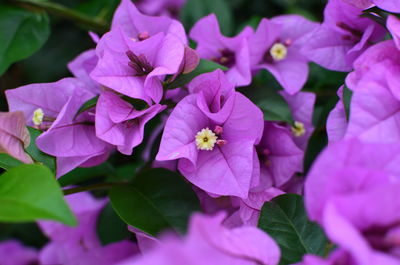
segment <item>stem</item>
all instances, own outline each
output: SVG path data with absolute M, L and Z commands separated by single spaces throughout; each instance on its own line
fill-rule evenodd
M 127 183 L 97 183 L 99 184 L 94 184 L 85 186 L 77 187 L 63 190 L 64 195 L 68 195 L 86 191 L 101 189 L 107 189 L 117 185 L 122 185 Z
M 48 1 L 28 0 L 15 0 L 16 3 L 22 7 L 42 10 L 59 17 L 61 17 L 76 23 L 84 25 L 89 28 L 99 33 L 104 33 L 109 30 L 109 26 L 104 20 L 93 18 L 82 13 L 72 9 L 64 6 L 57 3 L 53 3 Z

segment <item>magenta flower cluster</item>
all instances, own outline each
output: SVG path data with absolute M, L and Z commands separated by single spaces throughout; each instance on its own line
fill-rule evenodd
M 40 228 L 50 240 L 40 252 L 27 248 L 14 241 L 0 243 L 0 258 L 4 252 L 12 264 L 50 264 L 189 265 L 205 264 L 216 265 L 278 265 L 282 252 L 274 239 L 257 227 L 263 204 L 281 194 L 290 193 L 304 194 L 308 216 L 323 228 L 334 249 L 325 257 L 305 255 L 301 265 L 400 265 L 400 20 L 395 13 L 400 11 L 399 0 L 328 0 L 322 23 L 313 22 L 299 15 L 282 15 L 269 19 L 263 18 L 255 29 L 247 26 L 235 36 L 227 37 L 221 33 L 217 17 L 211 14 L 199 20 L 187 34 L 180 22 L 172 17 L 185 1 L 142 1 L 136 6 L 129 0 L 122 0 L 114 15 L 110 31 L 100 37 L 92 34 L 96 47 L 81 54 L 67 65 L 73 76 L 52 83 L 32 84 L 6 91 L 10 113 L 0 115 L 0 148 L 25 163 L 33 162 L 23 151 L 23 144 L 29 140 L 24 124 L 42 131 L 35 143 L 40 150 L 56 158 L 58 178 L 78 167 L 93 167 L 106 161 L 112 153 L 119 152 L 125 155 L 135 155 L 135 148 L 143 142 L 145 126 L 156 117 L 163 119 L 161 139 L 152 165 L 178 171 L 192 187 L 200 201 L 204 214 L 196 213 L 191 218 L 187 235 L 182 237 L 172 233 L 155 238 L 132 227 L 138 242 L 124 241 L 103 246 L 96 234 L 96 222 L 108 199 L 96 199 L 87 192 L 65 197 L 79 221 L 79 227 L 72 228 L 50 221 L 39 221 Z M 313 118 L 316 94 L 302 91 L 308 79 L 310 61 L 332 71 L 349 72 L 343 85 L 337 92 L 339 100 L 327 119 L 328 146 L 316 160 L 305 178 L 299 177 L 304 171 L 304 159 L 309 140 L 314 131 Z M 242 93 L 260 71 L 268 71 L 283 88 L 279 93 L 289 107 L 294 123 L 265 120 L 263 110 Z M 174 90 L 165 89 L 180 76 L 192 73 L 201 60 L 213 61 L 224 68 L 198 75 L 187 84 Z M 389 13 L 386 26 L 361 14 L 374 6 Z M 11 127 L 11 118 L 14 122 L 13 138 L 1 132 Z M 348 89 L 352 96 L 348 107 L 345 93 Z M 196 49 L 189 48 L 189 38 L 197 44 Z

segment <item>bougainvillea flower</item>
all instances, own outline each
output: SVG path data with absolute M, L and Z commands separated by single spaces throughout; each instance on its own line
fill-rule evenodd
M 8 240 L 0 243 L 0 249 L 1 265 L 20 265 L 37 264 L 38 260 L 38 254 L 35 249 L 26 247 L 17 241 L 13 240 Z
M 273 18 L 270 20 L 266 19 L 262 19 L 255 33 L 251 38 L 250 43 L 250 50 L 251 66 L 253 70 L 265 69 L 273 74 L 276 79 L 289 94 L 294 94 L 301 90 L 307 79 L 309 70 L 308 67 L 308 60 L 300 51 L 303 46 L 307 45 L 307 41 L 311 33 L 317 28 L 319 24 L 308 20 L 298 15 L 285 15 Z
M 371 0 L 341 0 L 356 7 L 360 9 L 366 9 L 373 6 L 373 4 Z
M 287 126 L 291 129 L 293 136 L 293 141 L 304 151 L 306 150 L 309 138 L 310 138 L 314 130 L 312 119 L 314 110 L 314 106 L 316 99 L 316 94 L 309 92 L 301 92 L 294 95 L 291 95 L 284 91 L 280 93 L 287 102 L 291 111 L 292 116 L 294 120 L 294 124 L 291 126 Z
M 137 253 L 137 246 L 127 240 L 102 246 L 98 238 L 96 230 L 97 220 L 101 210 L 105 206 L 106 200 L 96 200 L 88 193 L 81 193 L 77 194 L 69 195 L 66 199 L 69 205 L 77 217 L 79 224 L 77 227 L 69 227 L 62 224 L 50 221 L 44 221 L 39 223 L 42 230 L 51 241 L 40 251 L 40 264 L 46 265 L 61 264 L 69 265 L 88 264 L 112 265 Z
M 260 109 L 240 93 L 234 91 L 233 85 L 228 82 L 222 71 L 218 70 L 211 73 L 201 75 L 192 81 L 188 87 L 192 94 L 186 97 L 178 103 L 168 119 L 163 134 L 156 160 L 174 160 L 179 159 L 178 167 L 181 173 L 193 184 L 210 193 L 217 195 L 228 195 L 246 198 L 251 185 L 256 184 L 260 171 L 255 170 L 258 166 L 258 161 L 254 145 L 260 142 L 263 129 L 263 115 Z
M 400 8 L 399 3 L 397 0 L 342 0 L 357 7 L 363 9 L 365 9 L 373 6 L 373 4 L 377 5 L 380 8 L 387 11 L 394 12 L 400 12 Z
M 150 15 L 164 15 L 169 16 L 174 18 L 178 17 L 179 12 L 180 10 L 183 6 L 186 1 L 187 0 L 160 0 L 156 1 L 148 0 L 141 0 L 136 2 L 137 8 L 144 13 Z
M 173 34 L 166 35 L 162 32 L 141 41 L 135 41 L 130 38 L 119 28 L 110 32 L 110 41 L 114 44 L 111 48 L 104 50 L 104 55 L 100 58 L 96 68 L 92 71 L 91 76 L 95 81 L 120 93 L 130 97 L 144 100 L 150 104 L 153 100 L 156 104 L 160 101 L 163 95 L 163 86 L 162 82 L 166 75 L 173 75 L 179 71 L 182 62 L 184 58 L 185 47 Z M 102 43 L 103 37 L 99 43 Z
M 187 39 L 184 27 L 179 21 L 163 16 L 148 16 L 141 13 L 132 2 L 131 0 L 122 0 L 121 3 L 115 12 L 113 17 L 111 29 L 121 28 L 124 33 L 131 39 L 142 40 L 156 35 L 161 32 L 166 35 L 171 34 L 176 36 L 183 44 L 187 44 Z M 112 42 L 109 44 L 113 45 L 115 43 Z M 104 38 L 108 34 L 105 34 Z M 106 43 L 102 44 L 107 44 L 107 40 Z
M 40 150 L 57 158 L 57 176 L 63 175 L 78 166 L 92 166 L 102 162 L 107 158 L 111 149 L 110 145 L 96 137 L 94 122 L 94 114 L 89 110 L 83 112 L 78 115 L 78 111 L 85 102 L 95 96 L 87 87 L 85 83 L 73 78 L 66 78 L 54 83 L 42 84 L 34 84 L 21 87 L 6 92 L 8 103 L 11 111 L 20 110 L 24 112 L 26 119 L 27 125 L 32 126 L 45 132 L 37 138 L 36 143 Z
M 153 105 L 142 110 L 137 109 L 117 95 L 111 92 L 103 92 L 99 98 L 96 108 L 96 119 L 95 117 L 96 135 L 102 140 L 116 146 L 121 153 L 128 155 L 132 155 L 132 149 L 138 145 L 143 141 L 144 131 L 145 124 L 156 115 L 166 108 L 160 104 Z
M 337 103 L 333 109 L 331 111 L 328 116 L 326 124 L 327 135 L 329 140 L 329 142 L 333 142 L 341 140 L 344 136 L 346 132 L 347 126 L 347 121 L 345 107 L 343 99 L 343 91 L 344 87 L 342 85 L 337 92 L 339 99 Z
M 349 74 L 346 79 L 346 84 L 350 89 L 354 91 L 358 88 L 363 88 L 359 84 L 363 79 L 379 81 L 380 82 L 388 77 L 392 77 L 400 74 L 400 66 L 397 61 L 400 60 L 400 51 L 393 40 L 388 40 L 375 45 L 366 50 L 354 63 L 354 71 Z M 391 91 L 396 94 L 397 89 Z M 396 79 L 391 78 L 394 83 Z
M 5 153 L 25 163 L 31 163 L 33 162 L 30 156 L 26 154 L 24 148 L 28 147 L 30 143 L 30 135 L 25 125 L 25 120 L 24 113 L 20 111 L 16 111 L 14 112 L 0 112 L 0 153 Z
M 400 50 L 400 19 L 393 15 L 390 15 L 387 20 L 387 27 L 391 34 L 395 43 L 397 48 Z
M 317 160 L 306 179 L 306 204 L 308 212 L 311 218 L 319 222 L 325 229 L 330 239 L 340 247 L 348 252 L 358 264 L 398 264 L 400 256 L 398 242 L 400 228 L 399 224 L 400 218 L 400 201 L 398 197 L 398 191 L 400 187 L 400 170 L 398 166 L 400 159 L 400 144 L 394 144 L 364 143 L 357 140 L 336 142 L 328 147 Z
M 369 18 L 361 17 L 362 10 L 346 3 L 341 0 L 330 0 L 325 8 L 323 24 L 313 33 L 307 45 L 303 47 L 303 52 L 307 55 L 309 59 L 322 66 L 328 69 L 338 71 L 351 71 L 354 60 L 359 56 L 372 44 L 377 42 L 383 39 L 386 33 L 384 28 Z
M 261 189 L 267 188 L 272 186 L 276 187 L 280 187 L 284 184 L 297 172 L 302 172 L 302 168 L 304 151 L 298 147 L 294 141 L 294 137 L 288 128 L 271 122 L 264 122 L 264 131 L 263 136 L 257 148 L 257 150 L 260 162 L 261 180 L 264 184 Z
M 199 54 L 201 58 L 212 60 L 228 68 L 226 74 L 229 81 L 238 86 L 244 86 L 250 84 L 251 80 L 251 74 L 248 42 L 250 37 L 253 33 L 253 31 L 250 27 L 246 27 L 240 34 L 232 38 L 223 36 L 220 31 L 218 21 L 215 15 L 212 14 L 199 20 L 193 27 L 190 32 L 190 38 L 197 42 L 197 46 L 196 50 Z
M 195 265 L 199 264 L 218 265 L 226 265 L 230 264 L 245 265 L 254 265 L 259 264 L 278 265 L 280 257 L 280 252 L 279 248 L 276 244 L 267 234 L 255 227 L 244 227 L 228 229 L 223 226 L 222 222 L 225 217 L 223 214 L 219 214 L 214 217 L 209 217 L 196 214 L 191 218 L 189 231 L 184 240 L 169 237 L 165 238 L 163 244 L 160 244 L 158 248 L 142 257 L 133 258 L 118 265 L 152 265 L 156 264 L 169 265 Z
M 313 220 L 323 223 L 323 213 L 325 206 L 331 198 L 344 193 L 348 194 L 360 192 L 363 190 L 378 189 L 383 186 L 392 181 L 400 181 L 400 169 L 398 165 L 400 162 L 400 145 L 396 144 L 370 143 L 361 142 L 356 139 L 343 141 L 333 143 L 327 147 L 315 162 L 307 177 L 305 186 L 306 204 L 309 215 Z M 351 211 L 356 211 L 350 202 L 350 208 L 345 208 Z M 357 221 L 366 224 L 366 219 L 361 219 Z
M 327 259 L 323 259 L 322 257 L 309 254 L 304 255 L 303 258 L 302 262 L 294 264 L 297 265 L 361 265 L 356 262 L 347 252 L 341 249 L 336 249 L 330 253 Z
M 241 220 L 237 222 L 241 225 L 249 226 L 257 226 L 262 208 L 265 202 L 269 201 L 275 197 L 285 193 L 281 189 L 270 187 L 260 191 L 255 189 L 250 191 L 247 199 L 240 199 L 239 204 L 238 216 Z
M 94 49 L 92 49 L 84 52 L 79 55 L 72 61 L 68 64 L 68 68 L 73 75 L 81 81 L 85 83 L 87 89 L 94 93 L 100 93 L 100 88 L 99 84 L 94 81 L 90 76 L 91 71 L 94 69 L 98 62 L 98 58 Z
M 366 141 L 379 142 L 396 142 L 400 140 L 400 133 L 398 129 L 400 125 L 400 94 L 398 91 L 398 76 L 392 76 L 390 69 L 385 65 L 375 64 L 373 73 L 380 73 L 376 80 L 370 80 L 374 77 L 366 78 L 359 82 L 358 87 L 353 93 L 351 100 L 350 115 L 345 138 L 350 138 L 355 137 L 360 138 Z

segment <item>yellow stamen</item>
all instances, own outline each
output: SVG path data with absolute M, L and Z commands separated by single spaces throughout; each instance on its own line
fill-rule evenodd
M 218 138 L 213 131 L 212 132 L 209 128 L 205 128 L 198 132 L 195 137 L 196 145 L 199 150 L 213 150 Z
M 304 135 L 306 131 L 306 130 L 303 123 L 301 122 L 295 121 L 294 124 L 294 126 L 292 126 L 291 130 L 294 136 L 295 135 L 296 137 L 300 137 Z
M 44 113 L 42 109 L 40 108 L 39 108 L 35 110 L 33 114 L 32 120 L 35 125 L 38 126 L 42 124 L 44 116 Z
M 275 61 L 279 61 L 284 60 L 287 56 L 288 51 L 286 46 L 284 44 L 280 43 L 275 43 L 271 48 L 269 52 L 270 52 L 270 54 Z

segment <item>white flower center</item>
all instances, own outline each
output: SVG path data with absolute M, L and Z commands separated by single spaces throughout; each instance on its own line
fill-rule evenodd
M 42 124 L 44 116 L 44 113 L 42 109 L 40 108 L 39 108 L 35 110 L 33 114 L 32 120 L 35 125 L 38 126 Z
M 291 130 L 294 136 L 299 137 L 303 136 L 306 132 L 306 131 L 305 127 L 303 123 L 298 121 L 295 121 L 294 124 L 295 125 L 291 127 Z
M 286 46 L 284 44 L 280 43 L 275 43 L 271 48 L 269 52 L 270 52 L 270 54 L 275 61 L 279 61 L 284 60 L 287 56 L 288 51 Z
M 208 150 L 206 151 L 213 150 L 218 138 L 213 131 L 212 131 L 208 128 L 206 128 L 201 130 L 196 134 L 195 138 L 197 149 L 202 150 Z

